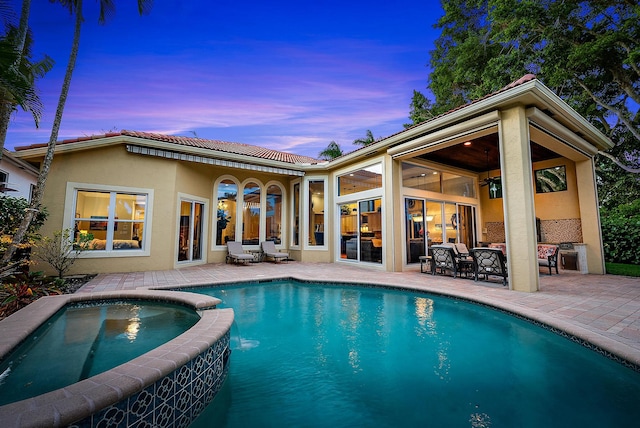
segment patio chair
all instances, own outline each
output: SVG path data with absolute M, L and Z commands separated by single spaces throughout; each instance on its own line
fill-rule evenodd
M 490 275 L 503 277 L 502 278 L 503 287 L 507 285 L 508 272 L 506 267 L 504 254 L 500 248 L 473 248 L 471 251 L 471 255 L 473 259 L 474 267 L 474 280 L 477 281 L 480 275 L 484 275 L 486 281 Z
M 455 242 L 454 247 L 458 255 L 458 257 L 469 257 L 470 255 L 469 249 L 467 247 L 464 243 L 456 243 Z
M 438 269 L 444 274 L 448 270 L 452 272 L 454 278 L 457 276 L 458 266 L 457 260 L 453 249 L 451 246 L 441 245 L 434 245 L 429 248 L 431 259 L 431 273 L 435 275 Z
M 264 257 L 273 259 L 274 262 L 278 262 L 283 260 L 286 261 L 289 257 L 289 253 L 280 252 L 277 250 L 273 241 L 264 241 L 261 245 Z
M 245 253 L 241 242 L 232 241 L 228 241 L 227 244 L 228 253 L 226 258 L 226 262 L 233 261 L 237 264 L 240 262 L 245 263 L 254 261 L 254 255 Z
M 556 274 L 559 274 L 558 267 L 558 260 L 559 246 L 553 245 L 538 244 L 538 265 L 544 267 L 548 267 L 549 271 L 549 275 L 552 275 L 552 268 L 555 268 Z

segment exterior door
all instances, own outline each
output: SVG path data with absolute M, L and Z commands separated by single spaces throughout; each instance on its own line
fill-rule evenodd
M 180 207 L 180 220 L 178 242 L 178 261 L 193 261 L 202 260 L 202 242 L 203 220 L 204 204 L 196 201 L 186 201 L 182 200 Z

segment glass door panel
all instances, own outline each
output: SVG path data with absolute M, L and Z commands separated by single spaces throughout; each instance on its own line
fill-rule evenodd
M 358 241 L 357 226 L 357 203 L 350 203 L 348 204 L 344 204 L 339 207 L 340 211 L 340 218 L 341 250 L 340 255 L 341 259 L 357 259 L 357 245 Z
M 427 234 L 427 245 L 429 246 L 443 243 L 443 233 L 442 210 L 442 203 L 438 202 L 426 201 L 426 212 L 425 219 Z
M 359 231 L 360 235 L 359 244 L 359 260 L 365 262 L 382 263 L 382 251 L 381 208 L 381 199 L 362 201 L 359 204 Z
M 406 255 L 408 264 L 419 262 L 419 257 L 425 255 L 425 241 L 424 237 L 426 228 L 424 211 L 425 207 L 424 201 L 419 199 L 411 199 L 407 198 L 405 201 L 406 225 Z
M 457 224 L 458 230 L 459 242 L 465 244 L 469 250 L 470 249 L 477 246 L 476 235 L 477 237 L 475 221 L 475 206 L 459 205 L 458 208 Z
M 458 225 L 457 216 L 457 208 L 456 204 L 452 203 L 444 203 L 444 219 L 447 222 L 443 222 L 443 228 L 446 240 L 442 242 L 454 243 L 457 242 L 457 229 Z
M 181 201 L 180 206 L 180 216 L 178 246 L 178 261 L 193 261 L 202 259 L 202 240 L 204 204 L 192 201 Z

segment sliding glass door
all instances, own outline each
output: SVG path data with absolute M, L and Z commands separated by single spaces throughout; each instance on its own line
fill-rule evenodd
M 340 207 L 341 259 L 353 260 L 365 262 L 381 264 L 383 251 L 382 228 L 382 219 L 381 198 L 343 204 Z
M 202 260 L 202 242 L 203 222 L 204 204 L 199 202 L 183 200 L 180 204 L 180 218 L 178 244 L 178 261 L 195 261 Z
M 426 200 L 414 198 L 405 198 L 405 205 L 406 263 L 419 263 L 419 257 L 426 254 L 428 247 L 444 243 L 464 243 L 469 249 L 477 245 L 476 216 L 476 210 L 474 206 L 438 201 Z

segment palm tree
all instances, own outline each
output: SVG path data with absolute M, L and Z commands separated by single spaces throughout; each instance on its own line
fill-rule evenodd
M 20 23 L 18 28 L 10 24 L 6 26 L 5 33 L 0 40 L 0 158 L 1 158 L 11 114 L 19 107 L 33 115 L 37 127 L 38 127 L 43 107 L 34 87 L 34 83 L 36 79 L 44 76 L 53 66 L 53 60 L 46 55 L 43 60 L 33 63 L 31 61 L 31 51 L 32 39 L 28 30 L 28 20 L 31 0 L 24 0 L 21 14 Z M 1 2 L 0 13 L 5 21 L 9 21 L 10 9 L 6 3 Z
M 338 143 L 331 141 L 325 149 L 319 153 L 319 158 L 326 160 L 332 160 L 343 155 L 343 152 Z
M 364 138 L 360 138 L 353 141 L 353 144 L 358 145 L 366 146 L 371 144 L 375 142 L 376 140 L 371 130 L 367 130 L 366 133 L 366 137 Z
M 47 177 L 53 158 L 64 109 L 79 48 L 80 37 L 83 19 L 82 12 L 83 0 L 49 0 L 53 3 L 58 2 L 72 14 L 76 15 L 72 47 L 54 119 L 45 157 L 42 164 L 32 199 L 23 220 L 15 234 L 9 247 L 0 261 L 0 267 L 8 264 L 17 247 L 22 241 L 31 222 L 34 217 L 35 213 L 39 211 Z M 100 6 L 99 23 L 104 24 L 115 12 L 115 5 L 112 0 L 100 0 Z M 138 0 L 138 10 L 141 15 L 149 12 L 152 4 L 152 0 Z

